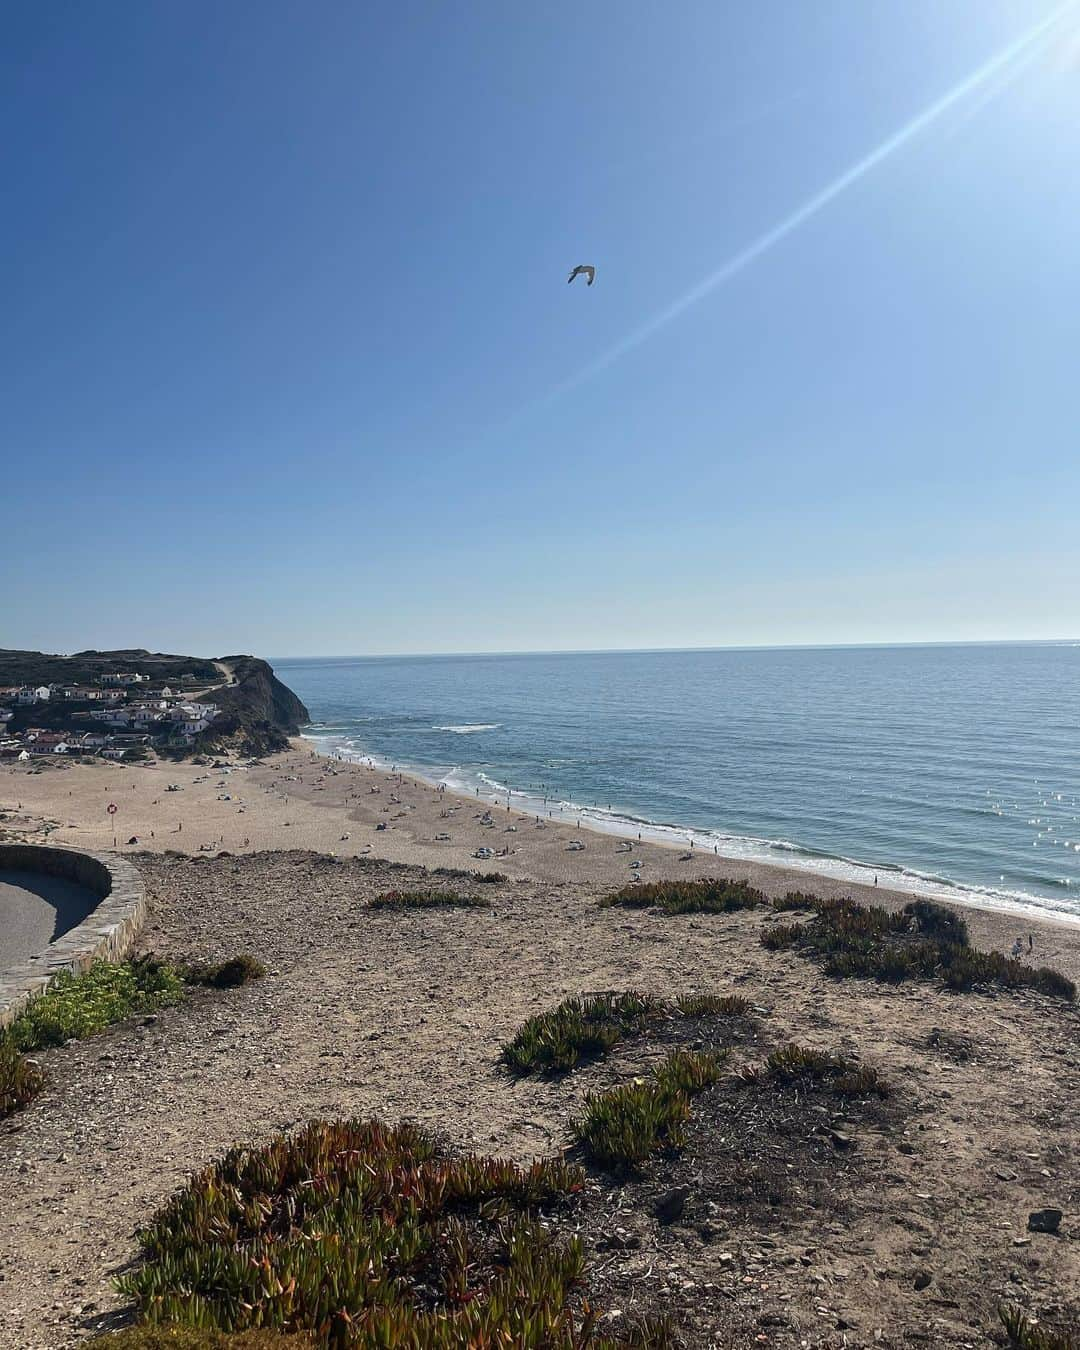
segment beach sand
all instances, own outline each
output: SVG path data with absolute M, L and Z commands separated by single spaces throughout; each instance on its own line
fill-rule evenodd
M 722 876 L 748 880 L 771 896 L 804 889 L 823 897 L 843 895 L 888 906 L 908 904 L 913 892 L 855 884 L 793 867 L 739 860 L 651 841 L 626 840 L 568 821 L 537 819 L 486 798 L 460 796 L 405 773 L 317 756 L 308 742 L 297 738 L 290 749 L 251 767 L 237 766 L 227 775 L 206 766 L 158 762 L 149 765 L 53 764 L 38 774 L 20 765 L 0 774 L 0 828 L 14 837 L 86 848 L 121 852 L 250 853 L 271 849 L 305 849 L 341 857 L 372 856 L 417 866 L 496 870 L 516 879 L 625 885 L 636 873 L 645 881 L 674 877 Z M 976 944 L 1008 952 L 1018 937 L 1036 936 L 1034 954 L 1038 964 L 1055 964 L 1075 979 L 1080 978 L 1080 920 L 976 906 L 964 901 L 951 902 L 966 915 Z M 489 847 L 498 855 L 486 861 L 473 857 L 478 847 Z M 579 839 L 586 848 L 573 852 L 568 846 Z
M 78 1344 L 124 1315 L 111 1279 L 138 1256 L 133 1233 L 191 1173 L 235 1143 L 262 1139 L 316 1116 L 412 1117 L 455 1143 L 524 1161 L 566 1150 L 584 1094 L 648 1071 L 659 1052 L 645 1043 L 562 1079 L 511 1079 L 498 1064 L 499 1049 L 526 1017 L 589 990 L 637 988 L 667 998 L 687 992 L 744 993 L 759 1011 L 733 1053 L 733 1068 L 789 1041 L 861 1058 L 884 1073 L 894 1089 L 882 1115 L 824 1115 L 844 1147 L 796 1133 L 772 1142 L 798 1193 L 790 1204 L 733 1209 L 708 1157 L 658 1161 L 639 1186 L 601 1177 L 590 1180 L 582 1225 L 600 1302 L 627 1315 L 667 1307 L 680 1319 L 689 1347 L 969 1347 L 986 1344 L 1003 1301 L 1063 1323 L 1080 1319 L 1080 1012 L 1035 992 L 952 994 L 928 980 L 895 986 L 829 979 L 798 954 L 762 948 L 763 910 L 664 919 L 651 912 L 598 908 L 597 900 L 630 874 L 614 838 L 492 811 L 492 828 L 473 818 L 488 807 L 382 771 L 317 760 L 302 746 L 228 777 L 197 766 L 74 766 L 0 775 L 0 828 L 18 837 L 111 848 L 108 801 L 116 802 L 117 837 L 146 881 L 151 913 L 138 947 L 174 959 L 218 959 L 248 951 L 266 962 L 268 977 L 238 990 L 196 993 L 176 1007 L 39 1056 L 50 1082 L 39 1099 L 0 1125 L 0 1349 L 56 1350 Z M 719 874 L 749 878 L 768 891 L 859 892 L 800 872 L 694 856 L 646 842 L 634 848 L 647 877 Z M 1007 950 L 1018 933 L 1034 936 L 1034 960 L 1080 978 L 1080 928 L 966 908 L 976 945 Z M 490 898 L 490 909 L 400 912 L 366 908 L 384 890 L 461 884 Z M 685 1221 L 663 1225 L 652 1214 L 656 1197 L 684 1180 L 689 1190 Z M 497 869 L 512 879 L 495 885 L 433 879 L 421 866 Z M 1028 1233 L 1028 1212 L 1045 1205 L 1065 1211 L 1059 1235 Z M 861 898 L 899 905 L 911 896 L 865 887 Z M 512 853 L 484 864 L 471 857 L 480 841 Z M 585 851 L 565 849 L 580 832 Z

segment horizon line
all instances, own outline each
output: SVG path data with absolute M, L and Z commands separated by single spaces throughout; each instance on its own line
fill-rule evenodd
M 343 661 L 458 658 L 463 657 L 507 657 L 580 655 L 680 654 L 735 651 L 804 651 L 1008 646 L 1080 646 L 1080 636 L 1047 638 L 933 639 L 902 641 L 742 644 L 656 647 L 576 648 L 411 652 L 347 653 L 327 653 L 304 655 L 276 655 L 262 659 L 270 661 Z

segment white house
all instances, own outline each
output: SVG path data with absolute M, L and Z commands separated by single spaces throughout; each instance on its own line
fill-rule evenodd
M 117 672 L 101 676 L 101 683 L 106 686 L 117 687 L 130 687 L 149 680 L 150 677 L 136 672 Z

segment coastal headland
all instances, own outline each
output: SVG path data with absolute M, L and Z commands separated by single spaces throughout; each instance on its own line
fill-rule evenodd
M 156 1015 L 38 1055 L 49 1078 L 44 1093 L 0 1127 L 0 1348 L 51 1350 L 78 1344 L 130 1316 L 113 1280 L 138 1257 L 134 1234 L 188 1177 L 237 1142 L 260 1141 L 314 1118 L 412 1119 L 462 1147 L 526 1161 L 571 1149 L 570 1123 L 589 1095 L 650 1072 L 658 1050 L 644 1042 L 564 1077 L 510 1077 L 499 1054 L 524 1021 L 574 995 L 633 988 L 662 999 L 705 993 L 746 997 L 749 1011 L 730 1049 L 733 1069 L 793 1042 L 872 1065 L 892 1085 L 888 1102 L 874 1111 L 809 1105 L 778 1132 L 759 1119 L 746 1137 L 759 1153 L 750 1172 L 728 1159 L 732 1129 L 688 1135 L 685 1156 L 663 1155 L 638 1179 L 591 1175 L 579 1221 L 594 1273 L 591 1289 L 613 1325 L 648 1311 L 670 1312 L 689 1346 L 966 1346 L 988 1343 L 1003 1303 L 1064 1326 L 1080 1311 L 1080 1173 L 1076 1151 L 1080 1081 L 1080 1018 L 1075 1007 L 1030 989 L 950 993 L 937 982 L 834 979 L 793 951 L 766 949 L 760 935 L 776 916 L 762 909 L 665 917 L 649 909 L 601 908 L 597 902 L 640 872 L 643 882 L 719 876 L 750 882 L 774 898 L 794 889 L 901 908 L 912 896 L 616 837 L 526 815 L 382 768 L 319 758 L 302 740 L 258 762 L 182 763 L 14 765 L 0 774 L 0 830 L 10 837 L 122 852 L 141 870 L 151 909 L 138 949 L 175 960 L 215 960 L 248 952 L 266 964 L 267 977 L 238 989 L 193 997 Z M 964 907 L 975 947 L 1006 953 L 1023 937 L 1023 961 L 1080 978 L 1080 926 Z M 432 887 L 481 893 L 480 907 L 410 911 L 369 907 L 386 892 Z M 1029 1232 L 1028 1215 L 1049 1206 L 1064 1213 L 1059 1233 Z

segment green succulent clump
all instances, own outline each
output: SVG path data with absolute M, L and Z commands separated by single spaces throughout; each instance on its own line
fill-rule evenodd
M 756 907 L 768 902 L 764 893 L 745 882 L 706 878 L 696 881 L 666 881 L 630 884 L 600 900 L 601 907 L 652 908 L 666 916 L 694 913 L 727 913 Z
M 763 930 L 760 941 L 768 950 L 792 949 L 821 961 L 824 973 L 837 978 L 871 978 L 883 983 L 898 983 L 912 979 L 939 979 L 945 987 L 961 993 L 983 985 L 1011 989 L 1034 989 L 1067 1002 L 1076 1001 L 1075 983 L 1050 968 L 1033 968 L 997 952 L 982 952 L 971 947 L 966 921 L 947 907 L 927 900 L 915 901 L 892 913 L 880 906 L 866 906 L 847 898 L 814 902 L 815 917 L 803 924 L 775 924 Z
M 674 1051 L 649 1079 L 630 1082 L 603 1093 L 587 1096 L 583 1114 L 573 1125 L 574 1134 L 586 1157 L 595 1165 L 615 1171 L 634 1170 L 661 1148 L 678 1147 L 682 1138 L 682 1128 L 691 1115 L 691 1098 L 720 1078 L 723 1054 Z
M 766 1060 L 763 1069 L 747 1068 L 740 1072 L 744 1082 L 752 1084 L 768 1080 L 782 1084 L 805 1083 L 824 1087 L 836 1095 L 845 1097 L 888 1096 L 890 1088 L 878 1071 L 826 1052 L 790 1043 L 773 1051 Z
M 176 1325 L 164 1326 L 140 1325 L 95 1339 L 93 1343 L 95 1350 L 312 1350 L 314 1343 L 307 1335 L 290 1335 L 271 1330 L 257 1329 L 235 1334 Z
M 603 1057 L 620 1041 L 643 1032 L 647 1024 L 665 1012 L 665 1003 L 646 994 L 630 991 L 567 999 L 552 1011 L 529 1018 L 501 1052 L 501 1061 L 515 1073 L 561 1073 L 571 1070 L 584 1060 Z
M 17 1050 L 24 1051 L 62 1044 L 69 1040 L 85 1038 L 133 1015 L 144 1013 L 178 1002 L 183 996 L 184 984 L 180 971 L 150 956 L 117 963 L 97 961 L 85 972 L 79 975 L 63 972 L 56 975 L 45 993 L 31 1001 L 10 1027 L 7 1038 Z
M 740 995 L 691 994 L 677 996 L 675 1003 L 676 1008 L 684 1017 L 691 1018 L 711 1016 L 732 1017 L 749 1015 L 754 1010 L 750 1000 Z
M 596 1335 L 596 1314 L 574 1297 L 586 1274 L 582 1241 L 560 1236 L 549 1217 L 585 1184 L 582 1170 L 561 1160 L 539 1161 L 526 1168 L 483 1156 L 449 1157 L 430 1134 L 406 1123 L 393 1127 L 370 1121 L 313 1122 L 294 1136 L 279 1136 L 261 1148 L 237 1148 L 194 1177 L 140 1235 L 146 1262 L 117 1281 L 119 1291 L 135 1300 L 143 1321 L 234 1333 L 256 1327 L 308 1333 L 319 1348 L 383 1346 L 384 1350 L 441 1350 L 465 1346 L 545 1346 L 556 1350 L 601 1349 L 618 1343 Z M 654 1347 L 667 1343 L 660 1328 L 637 1343 Z

